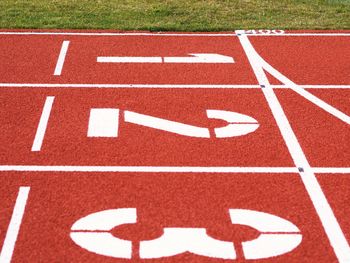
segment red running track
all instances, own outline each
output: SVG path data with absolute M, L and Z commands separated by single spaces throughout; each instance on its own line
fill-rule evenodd
M 0 153 L 0 262 L 267 262 L 350 262 L 350 229 L 348 204 L 350 200 L 350 67 L 349 31 L 238 31 L 231 33 L 147 33 L 11 31 L 0 32 Z

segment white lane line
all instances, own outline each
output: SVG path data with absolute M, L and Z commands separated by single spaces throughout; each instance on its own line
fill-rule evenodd
M 63 67 L 65 60 L 69 45 L 70 41 L 63 41 L 56 65 L 56 67 L 54 73 L 55 76 L 60 76 L 62 72 Z
M 86 83 L 88 84 L 70 84 L 48 83 L 0 83 L 0 87 L 8 87 L 27 88 L 25 87 L 32 88 L 148 88 L 146 89 L 153 88 L 167 88 L 171 89 L 176 88 L 196 89 L 201 88 L 209 89 L 214 88 L 220 89 L 249 88 L 260 88 L 260 86 L 255 84 L 253 85 L 239 85 L 234 84 L 232 85 L 210 84 L 92 84 Z
M 311 167 L 310 166 L 302 149 L 283 110 L 281 105 L 273 90 L 270 86 L 270 84 L 263 69 L 263 65 L 257 53 L 246 35 L 242 34 L 239 39 L 251 65 L 258 81 L 262 88 L 263 93 L 266 99 L 279 128 L 293 160 L 295 164 L 300 170 L 300 177 L 312 202 L 337 257 L 340 263 L 350 262 L 350 247 L 330 206 L 323 192 Z
M 46 99 L 43 109 L 42 113 L 37 129 L 35 137 L 33 143 L 31 151 L 40 151 L 41 149 L 46 130 L 49 118 L 54 100 L 55 96 L 48 96 Z
M 207 167 L 191 166 L 56 166 L 34 165 L 0 165 L 0 171 L 9 171 L 32 172 L 30 171 L 39 172 L 45 172 L 49 171 L 54 172 L 143 172 L 147 173 L 149 172 L 156 173 L 160 172 L 169 173 L 184 173 L 182 172 L 191 173 L 297 173 L 298 169 L 295 167 L 230 167 L 226 166 L 222 167 L 216 166 Z
M 306 89 L 350 89 L 350 85 L 334 85 L 328 84 L 326 85 L 297 85 L 300 87 Z M 269 85 L 273 88 L 290 88 L 286 85 Z
M 204 167 L 196 166 L 68 166 L 60 165 L 62 166 L 39 165 L 0 165 L 0 172 L 8 171 L 21 172 L 132 172 L 155 173 L 159 172 L 170 173 L 180 173 L 184 172 L 191 173 L 300 173 L 296 167 L 242 167 L 226 166 L 222 167 L 218 166 L 208 166 Z M 310 169 L 312 169 L 314 173 L 321 174 L 350 174 L 350 167 L 315 167 Z
M 246 35 L 253 36 L 264 37 L 268 36 L 271 37 L 284 36 L 291 37 L 295 36 L 299 37 L 308 36 L 318 37 L 316 36 L 323 37 L 349 37 L 350 35 L 350 33 L 286 33 L 282 34 L 248 34 Z
M 105 32 L 51 32 L 0 32 L 0 35 L 49 35 L 58 36 L 64 35 L 71 36 L 156 36 L 160 37 L 164 36 L 171 37 L 229 37 L 236 36 L 236 34 L 234 33 L 115 33 L 109 32 L 111 33 Z
M 10 263 L 11 261 L 17 239 L 22 221 L 25 210 L 26 205 L 30 189 L 30 187 L 20 187 L 12 215 L 6 234 L 2 249 L 0 253 L 0 263 Z
M 168 89 L 176 88 L 180 89 L 184 88 L 189 89 L 246 89 L 261 89 L 260 85 L 252 84 L 193 84 L 102 84 L 104 83 L 98 84 L 89 83 L 85 84 L 73 83 L 69 84 L 53 83 L 0 83 L 0 87 L 31 88 L 170 88 Z M 307 89 L 350 89 L 350 85 L 334 85 L 330 84 L 328 85 L 297 85 L 300 87 Z M 289 87 L 285 85 L 269 85 L 273 88 L 280 89 L 288 89 Z
M 316 167 L 318 168 L 314 167 L 316 168 L 312 168 L 314 172 L 314 173 L 325 174 L 331 173 L 340 174 L 350 174 L 350 167 Z
M 233 33 L 129 33 L 95 32 L 12 32 L 6 31 L 8 32 L 0 32 L 0 35 L 49 35 L 58 36 L 62 35 L 73 36 L 156 36 L 163 37 L 161 36 L 178 37 L 226 37 L 239 36 L 239 34 Z M 335 37 L 350 36 L 350 32 L 341 33 L 339 32 L 337 33 L 294 33 L 272 34 L 249 34 L 249 36 L 260 37 L 264 37 L 268 36 L 272 37 L 289 36 L 320 36 Z

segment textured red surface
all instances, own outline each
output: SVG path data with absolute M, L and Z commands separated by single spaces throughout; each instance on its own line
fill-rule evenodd
M 350 179 L 348 174 L 325 174 L 321 175 L 318 175 L 317 179 L 318 179 L 323 190 L 327 196 L 330 204 L 333 208 L 335 214 L 344 232 L 346 238 L 350 243 L 350 223 L 348 219 L 350 216 L 350 206 L 348 205 L 350 202 Z
M 349 37 L 310 36 L 268 37 L 250 37 L 250 40 L 256 50 L 266 61 L 291 80 L 298 84 L 313 84 L 317 85 L 326 84 L 335 84 L 333 85 L 350 84 L 350 79 L 349 68 L 350 60 Z

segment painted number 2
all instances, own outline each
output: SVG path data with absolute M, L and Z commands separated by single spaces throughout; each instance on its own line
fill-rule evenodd
M 104 108 L 95 108 L 90 110 L 90 115 L 88 127 L 88 137 L 118 137 L 119 120 L 123 118 L 125 123 L 130 123 L 167 132 L 184 136 L 200 138 L 210 138 L 210 132 L 208 128 L 196 126 L 147 115 L 130 111 L 125 111 L 123 112 L 118 109 Z M 259 123 L 254 118 L 240 113 L 230 111 L 209 109 L 205 111 L 208 119 L 216 119 L 224 121 L 228 124 L 223 127 L 214 128 L 215 138 L 230 138 L 245 135 L 255 131 L 259 127 Z
M 128 240 L 124 240 L 112 235 L 110 231 L 114 228 L 126 224 L 132 224 L 137 223 L 137 213 L 136 208 L 117 208 L 98 212 L 90 214 L 76 221 L 71 228 L 70 238 L 79 246 L 91 252 L 109 257 L 131 259 L 132 257 L 132 242 Z M 280 217 L 267 213 L 243 209 L 229 209 L 229 214 L 232 224 L 245 225 L 253 228 L 260 232 L 259 238 L 241 243 L 245 259 L 261 259 L 268 258 L 284 254 L 291 251 L 301 243 L 302 237 L 299 229 L 292 223 Z M 163 235 L 158 238 L 153 240 L 141 241 L 139 254 L 141 259 L 154 259 L 174 256 L 187 252 L 198 255 L 213 258 L 236 260 L 236 254 L 235 246 L 232 242 L 215 239 L 209 236 L 205 228 L 178 228 L 168 227 L 163 229 Z

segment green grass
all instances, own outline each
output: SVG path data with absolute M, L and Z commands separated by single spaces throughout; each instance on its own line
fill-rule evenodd
M 88 29 L 139 30 L 162 31 L 229 31 L 239 29 L 350 29 L 350 0 L 260 0 L 219 0 L 215 1 L 211 0 L 204 1 L 194 0 L 170 0 L 164 1 L 138 0 L 40 0 L 0 0 L 0 28 L 9 28 Z

